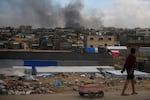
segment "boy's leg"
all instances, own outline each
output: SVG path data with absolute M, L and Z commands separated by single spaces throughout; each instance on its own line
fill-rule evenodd
M 121 95 L 124 96 L 128 95 L 129 94 L 125 94 L 125 91 L 127 87 L 129 82 L 131 81 L 127 79 L 124 85 Z
M 132 91 L 132 95 L 138 94 L 139 93 L 135 92 L 135 80 L 133 78 L 131 81 Z

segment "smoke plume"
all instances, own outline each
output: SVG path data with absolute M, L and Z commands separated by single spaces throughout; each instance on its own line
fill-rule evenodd
M 91 17 L 86 18 L 82 13 L 82 10 L 84 7 L 83 1 L 82 3 L 81 0 L 74 0 L 72 1 L 68 4 L 63 7 L 62 5 L 52 0 L 0 0 L 1 4 L 0 2 L 0 26 L 12 26 L 27 25 L 31 25 L 34 27 L 47 27 L 54 28 L 59 27 L 78 28 L 82 27 L 89 28 L 97 28 L 102 25 L 101 20 L 101 18 L 93 17 L 94 15 Z
M 80 10 L 84 7 L 83 6 L 82 2 L 78 1 L 74 1 L 76 2 L 72 2 L 65 7 L 64 10 L 64 15 L 66 23 L 66 25 L 65 23 L 66 27 L 75 28 L 80 28 L 81 26 L 82 18 Z

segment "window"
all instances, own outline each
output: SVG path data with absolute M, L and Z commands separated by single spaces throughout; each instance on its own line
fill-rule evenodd
M 138 37 L 138 40 L 141 40 L 141 37 Z
M 93 36 L 92 38 L 91 36 L 90 40 L 94 40 Z
M 147 30 L 142 29 L 144 30 L 141 29 L 140 32 L 145 32 Z
M 91 45 L 89 46 L 93 48 L 95 46 Z
M 99 40 L 103 40 L 103 38 L 99 38 Z
M 109 38 L 107 39 L 110 41 L 113 39 Z

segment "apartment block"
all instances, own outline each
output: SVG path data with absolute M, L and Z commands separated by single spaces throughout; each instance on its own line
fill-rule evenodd
M 136 31 L 136 35 L 145 36 L 150 36 L 150 28 L 137 28 Z
M 102 46 L 114 46 L 116 43 L 115 36 L 113 35 L 90 35 L 86 36 L 86 47 L 94 47 L 94 48 Z

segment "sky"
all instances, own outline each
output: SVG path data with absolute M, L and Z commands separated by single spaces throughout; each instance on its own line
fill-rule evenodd
M 47 3 L 51 2 L 53 2 L 49 4 L 54 6 L 48 9 L 55 9 L 53 10 L 46 10 L 46 11 L 49 15 L 54 14 L 54 15 L 59 18 L 54 18 L 54 16 L 50 16 L 53 21 L 51 26 L 53 27 L 58 26 L 63 27 L 65 24 L 64 20 L 66 19 L 61 17 L 63 16 L 61 13 L 59 17 L 55 10 L 62 12 L 61 9 L 67 8 L 66 6 L 71 2 L 80 1 L 80 3 L 75 3 L 77 7 L 73 9 L 78 11 L 80 12 L 77 13 L 81 15 L 77 17 L 82 17 L 84 20 L 78 20 L 82 22 L 77 22 L 84 26 L 98 28 L 101 26 L 110 27 L 129 28 L 141 27 L 142 28 L 149 28 L 150 26 L 150 0 L 36 0 L 39 1 L 47 1 L 44 3 L 35 3 L 38 4 L 33 6 L 37 8 L 39 10 L 35 12 L 37 16 L 38 11 L 41 11 L 47 7 Z M 23 8 L 21 3 L 24 3 L 19 1 L 29 1 L 29 0 L 4 0 L 0 0 L 0 27 L 10 25 L 30 24 L 34 26 L 34 25 L 41 26 L 46 23 L 47 24 L 46 22 L 41 24 L 43 21 L 40 17 L 35 17 L 32 6 L 27 5 Z M 28 11 L 26 10 L 30 8 L 32 8 L 32 10 Z M 35 0 L 30 0 L 30 2 L 31 4 L 31 1 L 37 1 Z M 36 23 L 40 19 L 40 23 Z M 22 15 L 17 12 L 19 12 L 23 13 Z M 17 10 L 21 8 L 23 10 Z M 45 19 L 49 16 L 46 16 Z M 57 20 L 60 19 L 60 21 Z M 40 5 L 43 4 L 42 6 Z M 42 9 L 40 8 L 43 7 Z
M 112 0 L 81 0 L 85 5 L 86 8 L 90 8 L 94 9 L 92 8 L 97 8 L 101 7 L 103 7 L 101 8 L 106 7 L 114 1 Z M 73 1 L 71 0 L 54 0 L 58 2 L 59 2 L 64 5 L 68 4 L 70 1 Z

